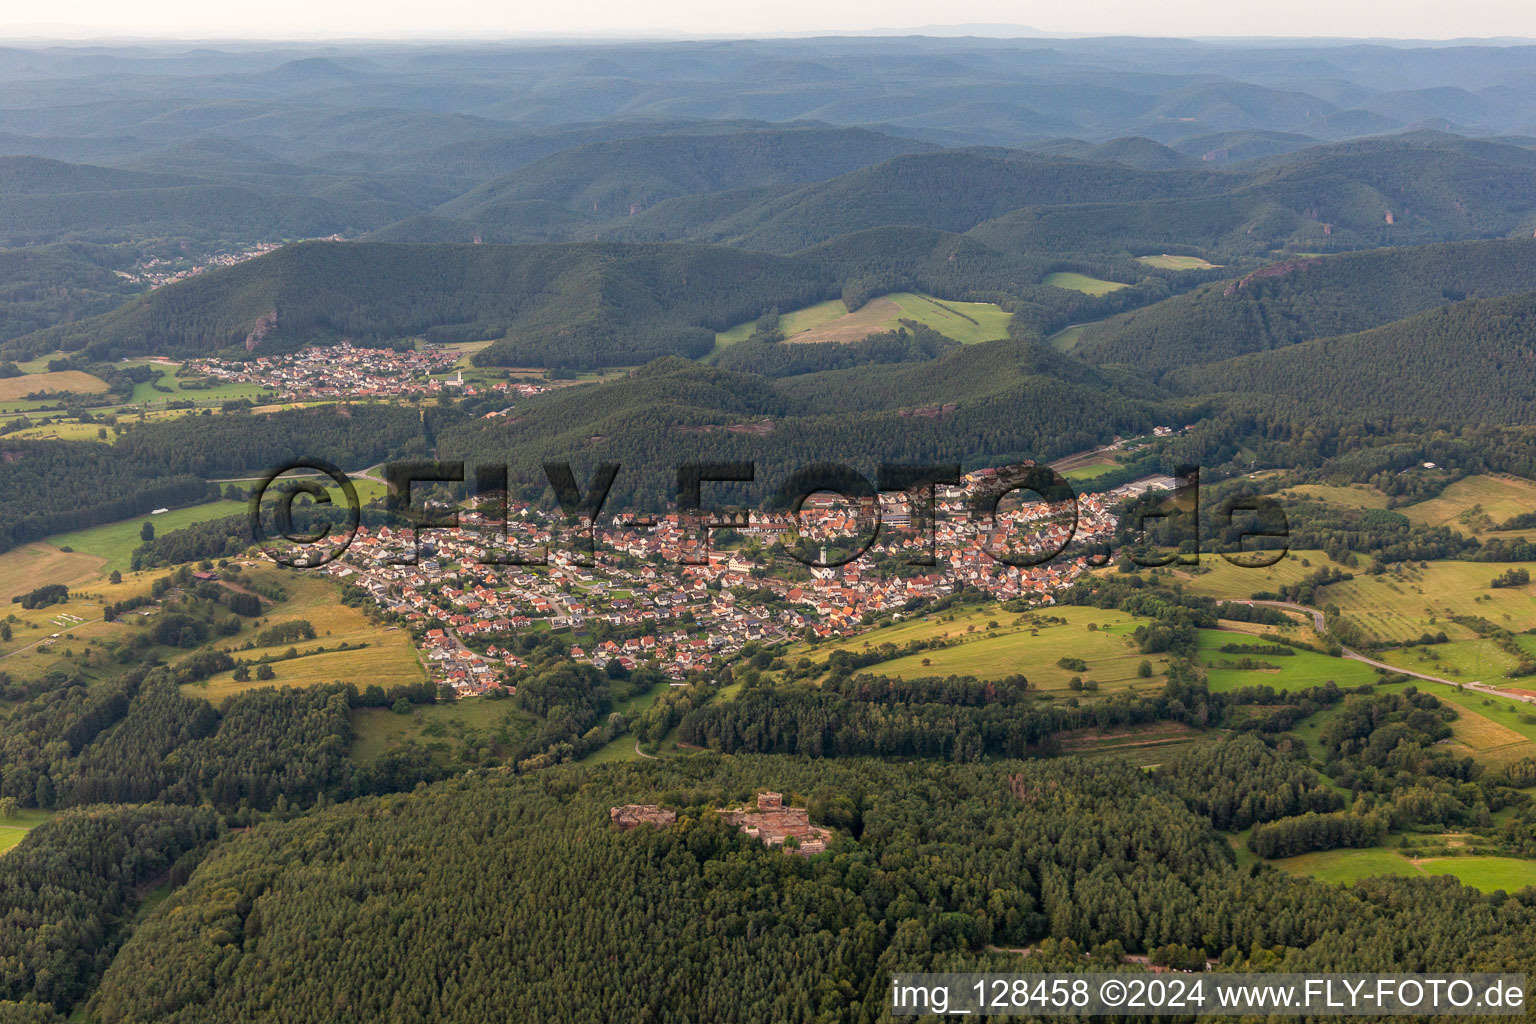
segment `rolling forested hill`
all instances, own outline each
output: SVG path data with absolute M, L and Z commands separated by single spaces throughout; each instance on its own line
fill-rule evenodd
M 1269 970 L 1367 970 L 1429 962 L 1445 970 L 1514 970 L 1528 962 L 1534 911 L 1522 899 L 1484 895 L 1444 878 L 1384 879 L 1354 887 L 1332 886 L 1277 871 L 1238 869 L 1225 839 L 1175 791 L 1127 761 L 1075 759 L 954 766 L 703 754 L 695 759 L 586 769 L 561 766 L 523 778 L 469 777 L 406 794 L 356 800 L 297 822 L 274 822 L 220 845 L 129 937 L 88 1005 L 98 1021 L 233 1022 L 269 1015 L 296 1022 L 399 1016 L 475 1023 L 504 1020 L 509 991 L 529 1020 L 875 1021 L 885 1018 L 889 976 L 917 970 L 1018 971 L 1018 954 L 996 949 L 1034 944 L 1030 969 L 1115 969 L 1123 954 L 1169 946 L 1214 950 L 1238 965 L 1250 955 Z M 811 861 L 766 848 L 727 825 L 715 811 L 768 788 L 809 804 L 813 817 L 835 828 L 830 854 Z M 609 824 L 610 805 L 661 799 L 679 810 L 676 824 L 619 831 Z
M 714 346 L 714 334 L 777 307 L 783 312 L 839 296 L 853 308 L 885 292 L 919 290 L 951 299 L 1007 303 L 1026 330 L 1053 331 L 1071 320 L 1099 318 L 1168 296 L 1175 282 L 1189 286 L 1215 272 L 1158 272 L 1128 259 L 1088 260 L 1066 268 L 1142 280 L 1135 286 L 1098 297 L 1039 284 L 1059 263 L 994 251 L 974 240 L 928 229 L 888 227 L 855 234 L 791 256 L 696 244 L 579 243 L 517 246 L 307 242 L 158 289 L 106 314 L 41 330 L 0 346 L 0 356 L 22 359 L 62 349 L 98 360 L 144 353 L 183 357 L 216 353 L 267 353 L 346 338 L 363 345 L 423 337 L 431 341 L 497 340 L 475 358 L 482 365 L 590 367 L 640 364 L 661 355 L 703 356 Z
M 1442 423 L 1536 424 L 1536 292 L 1502 298 L 1471 300 L 1434 309 L 1369 331 L 1321 339 L 1204 366 L 1187 367 L 1167 375 L 1167 383 L 1186 392 L 1230 392 L 1294 399 L 1334 414 L 1367 412 L 1379 415 L 1407 414 Z
M 1508 239 L 1377 250 L 1277 262 L 1233 281 L 1217 282 L 1087 327 L 1073 354 L 1091 362 L 1129 364 L 1155 373 L 1285 346 L 1310 339 L 1366 330 L 1431 308 L 1474 297 L 1491 297 L 1536 290 L 1536 239 Z
M 721 141 L 742 135 L 658 136 L 579 147 L 485 184 L 432 212 L 392 226 L 378 237 L 389 239 L 522 241 L 560 238 L 693 239 L 786 253 L 872 226 L 899 224 L 973 233 L 991 247 L 1021 252 L 1102 253 L 1153 251 L 1179 245 L 1250 255 L 1276 247 L 1318 251 L 1484 237 L 1536 227 L 1536 153 L 1521 146 L 1429 132 L 1307 148 L 1284 144 L 1249 147 L 1247 152 L 1281 154 L 1243 164 L 1215 158 L 1202 167 L 1149 139 L 1124 138 L 1105 143 L 1037 143 L 1029 151 L 984 149 L 905 154 L 878 163 L 881 153 L 902 147 L 898 141 L 865 132 L 847 160 L 860 168 L 839 174 L 830 160 L 813 158 L 804 147 L 831 128 L 747 132 L 746 155 L 722 152 Z M 1212 153 L 1243 143 L 1215 136 Z
M 546 457 L 576 463 L 619 462 L 623 467 L 611 495 L 616 505 L 634 503 L 664 511 L 675 496 L 675 467 L 685 462 L 756 461 L 758 477 L 753 488 L 718 488 L 721 499 L 762 501 L 795 470 L 817 462 L 842 462 L 872 476 L 879 462 L 975 462 L 982 458 L 1050 458 L 1150 429 L 1160 408 L 1149 389 L 1068 361 L 1036 342 L 1001 341 L 965 347 L 928 362 L 837 370 L 774 381 L 673 359 L 661 360 L 611 384 L 566 389 L 521 406 L 518 417 L 468 421 L 437 435 L 444 457 L 509 463 L 514 481 L 531 486 L 531 498 L 544 492 L 540 464 Z
M 269 255 L 155 291 L 110 314 L 16 340 L 8 350 L 21 354 L 83 350 L 93 360 L 149 352 L 181 357 L 225 350 L 271 352 L 342 337 L 369 344 L 418 335 L 448 341 L 506 337 L 484 355 L 487 359 L 578 366 L 637 363 L 667 352 L 699 356 L 714 344 L 714 333 L 775 305 L 789 309 L 827 298 L 833 287 L 816 264 L 756 253 L 691 246 L 562 245 L 558 246 L 427 246 L 314 242 L 287 247 Z
M 113 272 L 126 261 L 122 254 L 106 248 L 77 244 L 59 244 L 15 249 L 0 249 L 0 343 L 58 324 L 67 323 L 109 311 L 143 290 L 142 286 Z

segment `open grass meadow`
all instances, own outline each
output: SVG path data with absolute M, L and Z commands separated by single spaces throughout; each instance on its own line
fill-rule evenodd
M 1536 861 L 1496 856 L 1459 856 L 1439 858 L 1428 858 L 1416 861 L 1415 865 L 1428 875 L 1452 875 L 1464 884 L 1486 892 L 1501 890 L 1512 893 L 1536 884 Z
M 144 523 L 152 523 L 158 535 L 198 523 L 244 512 L 247 506 L 244 502 L 220 500 L 173 510 L 157 515 L 146 515 L 50 537 L 44 542 L 57 548 L 70 548 L 75 552 L 96 556 L 104 561 L 100 570 L 107 573 L 114 569 L 126 571 L 131 564 L 133 550 L 142 543 L 140 534 Z
M 1058 738 L 1061 752 L 1086 757 L 1118 757 L 1130 760 L 1145 769 L 1155 768 L 1165 760 L 1196 746 L 1219 742 L 1223 734 L 1218 731 L 1202 731 L 1174 722 L 1156 722 L 1143 725 L 1116 727 L 1106 730 L 1088 729 L 1063 733 Z
M 101 556 L 78 551 L 65 552 L 52 545 L 44 543 L 30 543 L 0 554 L 0 607 L 8 605 L 12 597 L 24 594 L 45 584 L 59 583 L 71 586 L 93 579 L 100 575 L 105 561 Z
M 1217 554 L 1206 553 L 1201 555 L 1198 567 L 1172 567 L 1187 592 L 1227 600 L 1248 600 L 1255 592 L 1277 592 L 1280 587 L 1299 582 L 1322 567 L 1335 565 L 1323 552 L 1316 550 L 1293 550 L 1273 566 L 1262 568 L 1247 568 L 1233 564 Z
M 641 756 L 635 750 L 636 738 L 632 733 L 626 732 L 581 759 L 589 763 L 605 763 L 610 761 L 637 760 Z M 649 692 L 631 698 L 614 707 L 613 711 L 629 715 L 638 714 L 651 706 L 669 687 L 658 685 Z M 721 689 L 718 699 L 732 699 L 741 685 L 732 683 Z
M 1305 484 L 1291 487 L 1279 492 L 1277 497 L 1284 499 L 1314 500 L 1346 508 L 1385 508 L 1389 500 L 1387 495 L 1373 487 L 1364 484 L 1338 485 Z
M 1097 683 L 1100 690 L 1154 690 L 1164 685 L 1167 657 L 1140 653 L 1130 635 L 1146 621 L 1119 611 L 1072 607 L 1054 607 L 1026 613 L 1008 613 L 994 605 L 976 609 L 965 609 L 925 616 L 830 644 L 792 646 L 784 657 L 793 665 L 802 655 L 823 663 L 835 649 L 858 651 L 888 643 L 900 646 L 915 640 L 950 639 L 956 645 L 927 651 L 870 666 L 864 672 L 907 678 L 928 676 L 971 675 L 983 679 L 1025 674 L 1034 690 L 1067 692 L 1072 676 Z M 1062 667 L 1058 662 L 1064 658 L 1077 658 L 1087 664 L 1086 670 Z M 1137 674 L 1142 660 L 1152 662 L 1153 676 L 1144 679 Z
M 841 300 L 832 300 L 781 315 L 779 327 L 787 341 L 796 343 L 857 342 L 871 335 L 898 329 L 904 319 L 919 322 L 956 341 L 969 344 L 1006 338 L 1010 314 L 991 303 L 946 301 L 917 293 L 901 292 L 873 298 L 858 310 L 850 312 Z M 755 331 L 755 321 L 748 321 L 716 335 L 716 350 L 746 339 Z
M 1450 620 L 1457 616 L 1485 619 L 1495 626 L 1518 632 L 1536 627 L 1536 585 L 1496 589 L 1489 586 L 1492 579 L 1511 568 L 1522 567 L 1516 563 L 1437 561 L 1426 564 L 1406 563 L 1394 571 L 1379 575 L 1357 575 L 1354 579 L 1324 587 L 1316 602 L 1334 604 L 1366 635 L 1379 641 L 1400 642 L 1415 640 L 1425 632 L 1436 633 L 1443 630 L 1452 641 L 1477 639 L 1476 630 Z
M 58 371 L 24 374 L 20 376 L 0 379 L 0 403 L 24 399 L 26 395 L 39 392 L 62 392 L 87 394 L 104 392 L 107 388 L 106 382 L 86 372 L 77 370 Z
M 129 404 L 154 406 L 173 400 L 193 400 L 203 405 L 216 404 L 223 401 L 243 398 L 254 400 L 271 393 L 269 389 L 250 383 L 222 383 L 210 388 L 190 388 L 182 386 L 185 379 L 174 376 L 180 364 L 163 360 L 133 359 L 122 362 L 124 367 L 150 365 L 160 370 L 160 376 L 155 380 L 137 383 L 129 400 Z M 170 391 L 158 390 L 157 385 Z
M 1415 523 L 1428 526 L 1444 526 L 1466 535 L 1483 536 L 1515 515 L 1536 511 L 1536 483 L 1516 476 L 1488 474 L 1468 477 L 1448 485 L 1438 497 L 1404 507 L 1399 510 Z
M 1208 686 L 1214 692 L 1228 691 L 1256 685 L 1270 686 L 1278 691 L 1294 691 L 1319 686 L 1331 681 L 1342 687 L 1374 683 L 1381 677 L 1374 668 L 1357 661 L 1299 650 L 1288 656 L 1228 653 L 1220 650 L 1223 645 L 1262 643 L 1262 634 L 1247 635 L 1231 631 L 1201 630 L 1199 638 L 1199 660 L 1205 666 Z M 1270 668 L 1242 669 L 1230 665 L 1245 657 Z
M 352 759 L 370 765 L 381 756 L 410 744 L 422 747 L 443 763 L 453 763 L 469 750 L 506 747 L 533 727 L 534 718 L 510 700 L 491 700 L 477 697 L 430 705 L 414 706 L 408 714 L 399 714 L 388 708 L 358 708 L 351 713 L 356 735 L 351 750 Z M 623 736 L 620 740 L 628 740 L 632 749 L 633 737 Z
M 1500 890 L 1511 892 L 1536 884 L 1536 862 L 1508 857 L 1475 855 L 1423 858 L 1411 858 L 1398 851 L 1382 847 L 1346 849 L 1304 854 L 1269 862 L 1290 874 L 1307 876 L 1337 884 L 1349 884 L 1368 878 L 1389 875 L 1412 877 L 1451 875 L 1464 884 L 1485 892 Z
M 1536 757 L 1536 708 L 1518 700 L 1421 680 L 1393 683 L 1383 683 L 1376 677 L 1369 680 L 1375 693 L 1398 693 L 1411 686 L 1431 695 L 1454 708 L 1459 717 L 1451 723 L 1452 736 L 1443 746 L 1458 756 L 1469 756 L 1490 767 L 1498 767 L 1526 757 Z M 1290 732 L 1306 742 L 1313 756 L 1321 756 L 1323 748 L 1321 737 L 1323 729 L 1336 713 L 1338 705 L 1322 710 L 1296 725 Z
M 1130 286 L 1123 283 L 1109 281 L 1074 272 L 1055 272 L 1045 276 L 1041 283 L 1049 286 L 1076 291 L 1095 296 L 1107 294 Z
M 359 609 L 339 603 L 336 584 L 317 575 L 265 566 L 251 572 L 252 577 L 277 579 L 288 593 L 288 599 L 277 605 L 258 624 L 217 645 L 229 650 L 235 657 L 253 661 L 265 656 L 278 656 L 295 647 L 302 655 L 298 658 L 273 662 L 274 680 L 237 682 L 231 672 L 218 673 L 202 683 L 188 684 L 184 691 L 217 702 L 225 697 L 260 685 L 305 686 L 342 681 L 362 687 L 374 683 L 385 687 L 424 680 L 427 673 L 405 630 L 379 627 Z M 245 650 L 243 645 L 265 627 L 300 619 L 310 622 L 316 633 L 315 640 L 301 640 Z M 335 650 L 344 642 L 360 649 Z M 305 653 L 322 646 L 328 650 L 321 653 Z
M 165 572 L 125 573 L 121 582 L 113 585 L 99 568 L 82 575 L 54 567 L 50 579 L 35 581 L 24 589 L 30 590 L 44 582 L 64 582 L 72 589 L 66 602 L 29 610 L 8 602 L 0 606 L 0 616 L 5 618 L 11 629 L 11 640 L 0 640 L 0 669 L 18 679 L 35 679 L 59 668 L 95 681 L 121 671 L 123 667 L 108 655 L 108 646 L 134 626 L 128 623 L 102 621 L 103 605 L 148 593 L 154 579 Z M 31 545 L 0 555 L 0 571 L 29 556 L 29 548 L 57 552 L 46 545 Z M 60 553 L 64 559 L 84 559 L 75 565 L 101 564 L 98 557 Z
M 1200 257 L 1166 254 L 1162 254 L 1137 257 L 1138 262 L 1161 269 L 1178 270 L 1190 270 L 1219 269 L 1221 265 L 1213 264 Z
M 1407 877 L 1421 876 L 1425 873 L 1397 851 L 1383 847 L 1333 850 L 1298 855 L 1268 862 L 1290 874 L 1315 878 L 1321 881 L 1339 884 L 1351 884 L 1366 878 L 1388 875 Z
M 270 392 L 259 385 L 240 383 L 219 384 L 209 388 L 183 387 L 183 379 L 174 376 L 179 364 L 162 360 L 146 359 L 131 359 L 120 362 L 123 367 L 149 365 L 160 371 L 156 379 L 137 383 L 130 396 L 106 395 L 106 382 L 82 371 L 31 372 L 19 377 L 0 379 L 0 415 L 46 411 L 44 407 L 57 406 L 57 400 L 27 400 L 26 395 L 39 392 L 65 392 L 103 395 L 100 403 L 91 403 L 92 407 L 100 410 L 130 407 L 153 413 L 170 401 L 191 401 L 202 407 L 216 407 L 223 401 L 235 399 L 259 399 Z M 39 363 L 46 364 L 47 359 L 25 363 L 22 368 Z M 62 432 L 59 437 L 72 439 Z M 92 426 L 91 437 L 96 437 Z
M 83 423 L 73 420 L 69 421 L 49 423 L 10 432 L 6 436 L 10 438 L 32 440 L 96 441 L 105 444 L 109 444 L 116 440 L 117 435 L 107 428 L 98 423 Z
M 787 338 L 828 324 L 850 315 L 847 305 L 839 298 L 781 314 L 778 327 Z M 729 345 L 748 338 L 756 328 L 756 321 L 747 321 L 717 334 L 717 345 Z
M 1072 325 L 1062 329 L 1046 339 L 1047 343 L 1060 352 L 1069 352 L 1076 348 L 1084 332 L 1094 324 L 1085 323 Z
M 1068 480 L 1077 481 L 1092 480 L 1111 472 L 1120 466 L 1112 457 L 1105 456 L 1104 460 L 1060 471 L 1061 475 Z
M 1536 680 L 1508 679 L 1507 674 L 1517 667 L 1520 660 L 1491 638 L 1478 638 L 1467 640 L 1457 640 L 1449 643 L 1388 649 L 1374 655 L 1377 659 L 1397 667 L 1459 682 L 1484 682 L 1492 685 L 1520 687 L 1524 681 L 1528 688 L 1536 688 Z M 1515 638 L 1516 645 L 1529 654 L 1536 655 L 1536 637 L 1520 636 Z
M 11 849 L 21 842 L 32 828 L 48 820 L 53 812 L 37 809 L 21 809 L 12 817 L 0 817 L 0 855 Z

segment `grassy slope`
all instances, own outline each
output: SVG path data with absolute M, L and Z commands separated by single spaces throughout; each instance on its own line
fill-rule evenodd
M 1245 656 L 1220 652 L 1220 647 L 1226 644 L 1262 642 L 1258 637 L 1249 640 L 1234 632 L 1203 630 L 1200 635 L 1199 646 L 1201 660 L 1207 667 L 1208 686 L 1213 691 L 1226 691 L 1254 685 L 1267 685 L 1279 691 L 1305 689 L 1333 681 L 1342 687 L 1375 682 L 1380 676 L 1374 669 L 1360 662 L 1303 651 L 1287 656 L 1247 655 L 1258 661 L 1277 666 L 1276 670 L 1245 670 L 1215 667 L 1224 661 L 1234 661 Z
M 142 543 L 140 536 L 143 522 L 152 522 L 158 536 L 197 523 L 243 512 L 247 508 L 244 502 L 221 500 L 174 510 L 158 515 L 147 515 L 50 537 L 44 542 L 58 548 L 65 547 L 104 559 L 102 571 L 127 570 L 131 562 L 132 551 Z
M 23 594 L 45 584 L 61 583 L 71 586 L 96 578 L 102 571 L 104 560 L 101 556 L 77 551 L 68 554 L 49 544 L 31 543 L 0 554 L 0 602 L 8 604 L 13 596 Z
M 1479 616 L 1505 628 L 1518 631 L 1536 627 L 1536 586 L 1489 590 L 1489 581 L 1516 564 L 1439 561 L 1428 563 L 1428 569 L 1406 564 L 1400 572 L 1360 577 L 1324 588 L 1318 602 L 1337 604 L 1348 618 L 1370 635 L 1383 640 L 1413 640 L 1425 632 L 1445 631 L 1452 640 L 1474 640 L 1477 633 L 1448 620 L 1454 615 Z
M 1284 585 L 1294 583 L 1323 567 L 1334 565 L 1320 550 L 1294 550 L 1273 566 L 1264 568 L 1246 568 L 1235 565 L 1217 555 L 1207 553 L 1201 556 L 1199 568 L 1206 571 L 1191 573 L 1186 570 L 1176 571 L 1187 591 L 1196 594 L 1231 600 L 1247 600 L 1254 592 L 1274 592 Z
M 1201 257 L 1161 254 L 1137 257 L 1138 261 L 1150 266 L 1162 269 L 1177 270 L 1204 269 L 1215 269 L 1221 266 L 1211 263 Z
M 52 815 L 48 810 L 22 809 L 14 817 L 0 818 L 0 853 L 4 853 L 20 843 L 32 828 L 48 819 Z
M 19 679 L 34 679 L 58 668 L 96 680 L 122 672 L 122 665 L 107 657 L 102 645 L 122 636 L 133 625 L 101 621 L 103 605 L 148 593 L 153 580 L 166 572 L 125 573 L 120 584 L 111 584 L 102 570 L 71 582 L 71 596 L 66 602 L 32 610 L 21 609 L 19 605 L 9 605 L 6 615 L 14 615 L 11 640 L 0 642 L 0 669 Z M 20 550 L 0 555 L 0 566 L 24 556 Z M 61 635 L 51 648 L 38 644 L 56 633 Z M 183 652 L 173 650 L 160 653 L 169 660 L 181 657 Z M 76 556 L 99 564 L 99 559 L 83 555 Z M 67 582 L 61 579 L 41 582 Z
M 76 369 L 32 374 L 8 378 L 0 378 L 0 401 L 17 400 L 30 393 L 42 391 L 81 393 L 96 393 L 106 390 L 107 383 L 92 375 Z
M 259 685 L 303 686 L 342 681 L 364 686 L 375 683 L 386 687 L 425 679 L 424 669 L 405 630 L 380 628 L 358 609 L 339 603 L 335 585 L 320 576 L 266 568 L 253 572 L 254 576 L 279 579 L 290 597 L 265 618 L 265 626 L 300 619 L 311 622 L 317 638 L 245 650 L 232 650 L 233 656 L 253 660 L 264 655 L 280 655 L 292 647 L 304 652 L 320 645 L 332 650 L 272 664 L 277 678 L 266 682 L 253 679 L 244 683 L 233 681 L 232 672 L 219 673 L 202 683 L 186 686 L 188 694 L 205 696 L 215 703 L 228 696 Z M 343 651 L 333 649 L 342 642 L 369 645 L 362 649 Z M 256 633 L 242 633 L 235 644 L 225 643 L 218 646 L 240 647 Z
M 1487 535 L 1489 526 L 1495 526 L 1516 515 L 1536 509 L 1536 483 L 1513 476 L 1501 475 L 1479 475 L 1462 479 L 1446 487 L 1439 497 L 1400 509 L 1413 522 L 1430 526 L 1445 526 L 1466 535 Z
M 1047 275 L 1041 282 L 1046 285 L 1076 291 L 1095 296 L 1107 294 L 1129 286 L 1122 283 L 1109 281 L 1074 272 L 1055 272 Z
M 1383 847 L 1309 853 L 1270 862 L 1286 872 L 1297 875 L 1309 875 L 1322 881 L 1345 884 L 1383 875 L 1395 875 L 1409 877 L 1429 875 L 1452 875 L 1464 884 L 1489 892 L 1500 889 L 1511 892 L 1536 884 L 1536 862 L 1497 856 L 1463 856 L 1410 859 L 1397 851 Z
M 1144 620 L 1116 611 L 1074 607 L 1052 608 L 1020 616 L 992 606 L 958 611 L 951 622 L 945 614 L 926 616 L 837 642 L 813 646 L 796 644 L 785 655 L 792 665 L 803 655 L 821 663 L 836 649 L 857 651 L 887 643 L 900 644 L 946 636 L 962 640 L 957 646 L 929 651 L 868 667 L 867 672 L 907 678 L 928 676 L 973 675 L 982 678 L 999 678 L 1016 673 L 1025 675 L 1034 689 L 1065 692 L 1071 676 L 1099 682 L 1102 691 L 1156 689 L 1163 684 L 1167 658 L 1140 654 L 1129 636 Z M 1080 658 L 1088 664 L 1088 671 L 1066 670 L 1056 663 L 1063 657 Z M 1155 675 L 1145 680 L 1136 675 L 1143 659 L 1152 661 Z M 1042 621 L 1050 615 L 1066 619 L 1068 624 L 1050 624 Z M 1000 623 L 996 630 L 986 628 L 991 620 Z M 1101 627 L 1090 632 L 1089 622 Z
M 351 752 L 353 758 L 363 763 L 372 763 L 381 755 L 409 742 L 424 746 L 440 756 L 454 757 L 471 741 L 483 741 L 504 728 L 511 737 L 526 731 L 533 726 L 533 717 L 509 700 L 491 701 L 481 697 L 425 706 L 414 706 L 410 714 L 401 715 L 388 708 L 364 708 L 353 711 L 353 724 L 357 734 Z
M 942 301 L 923 294 L 902 292 L 890 294 L 873 299 L 858 311 L 850 313 L 842 300 L 832 300 L 782 314 L 779 325 L 787 340 L 806 343 L 825 341 L 853 341 L 869 335 L 897 329 L 903 319 L 917 321 L 961 343 L 972 344 L 1007 337 L 1008 313 L 991 303 Z M 755 322 L 748 320 L 716 335 L 716 350 L 745 339 L 755 331 Z

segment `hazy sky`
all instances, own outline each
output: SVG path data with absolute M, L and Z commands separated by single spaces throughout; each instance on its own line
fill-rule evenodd
M 181 0 L 134 3 L 121 0 L 59 0 L 25 5 L 19 0 L 0 0 L 0 34 L 7 36 L 169 36 L 185 38 L 506 37 L 528 34 L 752 35 L 901 28 L 972 23 L 1022 25 L 1048 32 L 1091 34 L 1381 37 L 1434 39 L 1499 36 L 1536 37 L 1536 2 L 1525 0 L 1288 0 L 1277 4 L 1227 0 L 1094 0 L 1090 3 L 1031 0 L 840 0 L 774 0 L 766 3 L 677 0 L 437 0 L 268 0 L 257 3 Z

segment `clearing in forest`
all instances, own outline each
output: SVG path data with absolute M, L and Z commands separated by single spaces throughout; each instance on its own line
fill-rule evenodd
M 1104 295 L 1128 287 L 1127 284 L 1100 279 L 1074 272 L 1057 272 L 1047 275 L 1041 282 L 1046 285 L 1076 291 L 1095 296 Z
M 1222 266 L 1213 264 L 1200 257 L 1166 254 L 1152 255 L 1137 257 L 1137 261 L 1156 268 L 1173 270 L 1218 269 Z
M 873 298 L 852 313 L 841 300 L 832 300 L 780 315 L 779 328 L 786 341 L 796 343 L 855 342 L 876 334 L 897 330 L 903 320 L 916 321 L 962 344 L 972 344 L 1006 338 L 1010 314 L 992 303 L 948 301 L 917 293 L 899 292 Z M 756 329 L 756 321 L 748 321 L 716 335 L 716 349 L 747 339 Z

